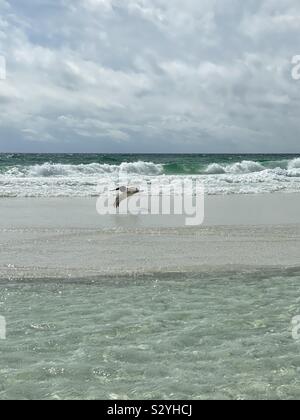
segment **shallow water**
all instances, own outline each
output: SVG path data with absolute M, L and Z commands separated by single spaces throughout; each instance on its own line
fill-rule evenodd
M 299 269 L 284 271 L 256 271 L 245 273 L 193 274 L 165 274 L 158 277 L 98 278 L 73 281 L 51 281 L 1 282 L 0 313 L 7 320 L 7 339 L 0 342 L 1 359 L 0 366 L 0 399 L 99 399 L 108 398 L 135 399 L 174 398 L 215 399 L 247 399 L 300 398 L 300 345 L 291 338 L 291 319 L 300 313 Z

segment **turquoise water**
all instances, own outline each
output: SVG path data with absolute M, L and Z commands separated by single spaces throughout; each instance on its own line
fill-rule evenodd
M 0 314 L 7 319 L 7 339 L 0 342 L 1 361 L 0 366 L 0 399 L 82 399 L 115 398 L 128 399 L 177 398 L 220 399 L 287 399 L 300 397 L 300 345 L 291 337 L 291 319 L 300 313 L 300 300 L 299 289 L 300 271 L 295 269 L 274 271 L 261 269 L 253 272 L 206 274 L 164 274 L 158 277 L 154 276 L 130 278 L 97 278 L 73 281 L 34 280 L 22 283 L 5 281 L 1 283 L 0 302 Z
M 203 183 L 207 194 L 249 194 L 283 192 L 300 192 L 300 155 L 112 155 L 90 154 L 0 154 L 0 197 L 79 197 L 96 196 L 100 185 L 101 191 L 104 185 L 127 182 L 137 186 L 151 184 L 155 190 L 159 191 L 160 187 L 172 184 L 176 192 L 181 184 L 182 177 L 197 179 Z
M 168 154 L 109 154 L 0 154 L 0 171 L 5 172 L 10 168 L 17 167 L 21 168 L 36 165 L 41 165 L 48 163 L 66 165 L 89 165 L 94 163 L 101 164 L 114 165 L 118 166 L 125 162 L 131 163 L 140 162 L 150 162 L 156 165 L 163 165 L 163 173 L 176 175 L 181 174 L 205 174 L 208 166 L 213 163 L 224 166 L 245 161 L 250 161 L 259 163 L 263 165 L 267 168 L 286 167 L 287 162 L 300 157 L 300 154 L 277 154 L 273 155 L 259 154 L 232 155 L 228 154 L 185 154 Z

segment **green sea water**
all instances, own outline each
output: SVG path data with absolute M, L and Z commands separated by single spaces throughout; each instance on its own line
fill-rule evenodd
M 213 163 L 225 166 L 243 161 L 251 161 L 259 163 L 263 165 L 267 168 L 271 168 L 284 166 L 287 161 L 300 157 L 300 154 L 226 154 L 0 154 L 0 171 L 4 171 L 11 167 L 19 167 L 37 165 L 41 165 L 50 161 L 52 164 L 73 165 L 87 165 L 95 163 L 100 164 L 115 165 L 119 165 L 125 162 L 133 163 L 136 162 L 151 162 L 158 165 L 163 165 L 165 174 L 195 174 L 204 173 L 208 166 Z
M 6 340 L 0 340 L 0 399 L 252 399 L 300 399 L 300 343 L 292 337 L 292 321 L 300 314 L 299 269 L 273 269 L 260 267 L 255 270 L 226 271 L 186 274 L 162 273 L 149 276 L 89 277 L 73 279 L 30 278 L 27 272 L 26 280 L 2 279 L 0 286 L 0 316 L 6 319 Z M 0 155 L 0 195 L 4 201 L 6 197 L 25 197 L 29 207 L 31 197 L 57 197 L 89 196 L 95 194 L 97 183 L 129 172 L 136 183 L 143 181 L 159 184 L 168 180 L 174 183 L 181 176 L 200 176 L 210 194 L 272 193 L 277 191 L 300 192 L 300 161 L 298 155 Z M 42 262 L 55 257 L 47 254 L 38 234 L 32 245 Z M 21 244 L 14 246 L 12 253 L 26 263 Z M 26 227 L 25 223 L 17 232 L 26 244 Z M 57 252 L 68 252 L 72 260 L 72 252 L 63 248 L 64 242 L 57 244 Z M 8 235 L 10 227 L 4 222 L 4 230 Z M 80 240 L 75 230 L 71 235 Z
M 116 182 L 129 182 L 137 186 L 143 184 L 150 183 L 158 187 L 167 183 L 171 184 L 175 187 L 180 184 L 180 178 L 198 178 L 204 184 L 207 194 L 249 194 L 283 192 L 300 192 L 300 155 L 181 155 L 164 154 L 148 155 L 135 154 L 121 155 L 89 154 L 0 154 L 0 197 L 79 197 L 96 196 L 98 185 L 109 184 Z
M 300 397 L 300 344 L 292 338 L 291 321 L 299 312 L 299 270 L 259 270 L 248 272 L 205 274 L 163 274 L 159 276 L 119 278 L 97 278 L 55 281 L 1 282 L 0 313 L 7 318 L 7 339 L 0 342 L 0 399 L 291 399 Z

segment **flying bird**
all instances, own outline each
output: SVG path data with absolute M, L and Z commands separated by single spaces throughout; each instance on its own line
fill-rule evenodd
M 120 204 L 123 200 L 127 199 L 136 194 L 140 192 L 140 190 L 139 189 L 135 187 L 131 187 L 121 186 L 122 187 L 118 187 L 115 191 L 119 191 L 118 192 L 115 202 L 115 207 L 118 208 L 119 208 Z

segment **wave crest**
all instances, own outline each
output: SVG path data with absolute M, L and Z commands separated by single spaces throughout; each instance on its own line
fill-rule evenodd
M 288 170 L 299 169 L 300 169 L 300 158 L 296 158 L 289 162 L 288 166 Z
M 114 174 L 125 173 L 143 175 L 158 175 L 163 173 L 163 169 L 162 165 L 158 165 L 151 162 L 138 161 L 138 162 L 129 163 L 125 162 L 119 165 L 101 164 L 97 163 L 73 165 L 69 164 L 57 164 L 49 162 L 42 164 L 19 168 L 10 168 L 5 174 L 6 176 L 35 178 L 39 177 L 43 178 L 56 177 L 67 177 L 90 176 L 95 176 L 107 174 Z
M 249 161 L 243 160 L 245 161 L 235 163 L 230 165 L 225 165 L 223 166 L 219 164 L 214 163 L 209 165 L 206 170 L 206 174 L 226 174 L 224 173 L 233 174 L 244 174 L 264 171 L 266 168 L 261 164 L 257 162 L 253 161 Z

